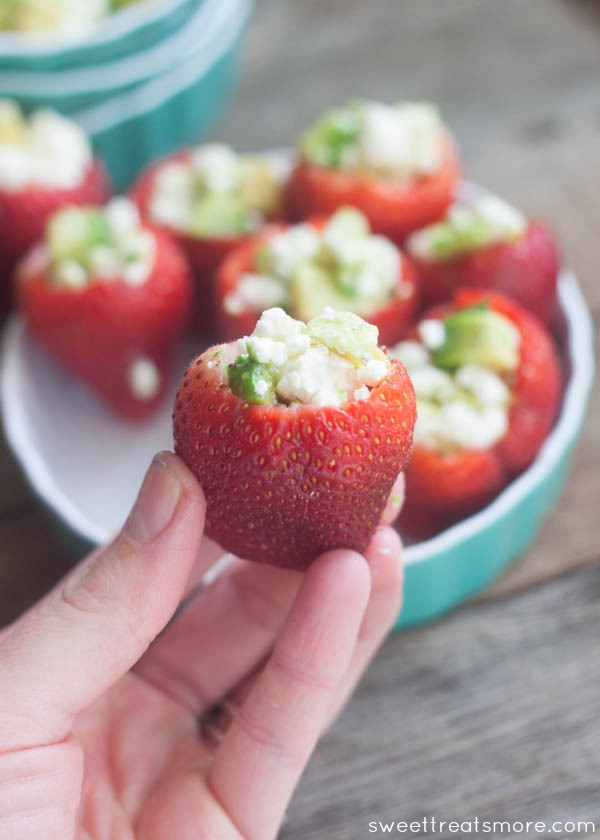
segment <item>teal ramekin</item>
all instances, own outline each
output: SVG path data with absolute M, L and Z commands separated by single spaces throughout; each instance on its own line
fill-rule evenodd
M 154 79 L 159 78 L 181 66 L 199 60 L 211 46 L 213 40 L 221 38 L 224 30 L 235 22 L 238 8 L 237 0 L 203 0 L 183 26 L 169 35 L 164 34 L 158 42 L 141 51 L 103 65 L 91 64 L 85 67 L 51 72 L 15 72 L 0 70 L 0 96 L 17 100 L 26 112 L 42 108 L 52 108 L 71 116 L 83 110 L 103 104 L 110 104 L 124 94 L 131 93 Z
M 107 165 L 117 191 L 127 187 L 139 171 L 154 159 L 180 146 L 198 140 L 225 106 L 238 75 L 238 46 L 252 8 L 252 0 L 231 0 L 226 5 L 221 1 L 219 23 L 199 51 L 168 73 L 96 107 L 72 115 L 90 133 L 95 149 Z
M 0 32 L 0 71 L 45 73 L 73 68 L 82 68 L 97 64 L 106 64 L 144 50 L 168 36 L 186 23 L 190 16 L 205 0 L 145 0 L 144 2 L 127 8 L 112 16 L 81 38 L 67 37 L 54 33 L 31 35 L 8 32 Z
M 565 483 L 574 445 L 583 423 L 594 376 L 593 326 L 590 315 L 574 277 L 570 272 L 563 272 L 559 284 L 560 301 L 567 325 L 566 352 L 570 372 L 558 421 L 532 466 L 514 481 L 485 509 L 431 539 L 407 548 L 404 553 L 405 573 L 404 605 L 394 630 L 411 627 L 437 618 L 484 589 L 514 560 L 532 544 L 547 514 L 555 503 Z

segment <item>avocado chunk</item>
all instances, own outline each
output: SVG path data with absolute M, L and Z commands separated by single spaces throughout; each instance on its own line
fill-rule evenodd
M 249 403 L 263 405 L 275 403 L 275 395 L 273 377 L 268 365 L 258 362 L 246 355 L 241 355 L 227 369 L 229 386 L 232 393 Z
M 86 265 L 90 250 L 98 245 L 111 245 L 111 231 L 104 212 L 98 208 L 67 208 L 53 216 L 48 224 L 47 241 L 52 263 L 57 264 L 67 260 Z
M 433 351 L 432 357 L 435 365 L 446 370 L 454 370 L 468 363 L 477 364 L 498 372 L 507 372 L 515 370 L 519 364 L 519 352 L 520 336 L 518 330 L 508 318 L 483 305 L 467 308 L 452 314 L 444 320 L 445 336 L 444 343 Z
M 190 227 L 192 233 L 199 236 L 210 237 L 215 237 L 246 232 L 251 228 L 248 211 L 237 197 L 228 193 L 206 193 L 198 199 L 192 211 Z
M 28 138 L 28 131 L 27 124 L 18 105 L 11 100 L 5 99 L 0 99 L 0 144 L 5 145 L 22 145 L 26 143 Z
M 244 157 L 240 159 L 239 172 L 238 198 L 243 205 L 254 209 L 266 215 L 274 214 L 278 209 L 281 202 L 281 185 L 272 167 L 263 159 L 251 157 Z
M 313 263 L 307 262 L 297 269 L 291 281 L 291 291 L 294 304 L 293 310 L 295 317 L 306 322 L 318 316 L 328 307 L 332 309 L 353 312 L 358 311 L 360 304 L 359 300 L 338 290 L 332 282 L 330 275 L 326 270 Z
M 343 166 L 344 153 L 358 142 L 361 126 L 361 118 L 359 109 L 350 107 L 331 111 L 307 130 L 300 141 L 300 151 L 306 159 L 318 165 L 336 168 Z
M 337 311 L 329 308 L 311 320 L 307 327 L 307 332 L 312 338 L 338 354 L 346 357 L 358 364 L 370 357 L 377 352 L 378 331 L 377 327 L 364 321 L 357 315 L 348 311 Z

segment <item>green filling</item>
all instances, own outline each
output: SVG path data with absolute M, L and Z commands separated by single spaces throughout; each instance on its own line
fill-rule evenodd
M 252 230 L 251 212 L 235 195 L 228 193 L 203 193 L 196 201 L 193 207 L 190 222 L 190 231 L 195 235 L 209 237 L 217 236 L 229 233 L 240 234 Z
M 254 360 L 248 355 L 241 355 L 227 369 L 229 387 L 232 393 L 249 403 L 262 405 L 275 403 L 275 395 L 273 377 L 269 366 Z
M 360 109 L 357 105 L 330 111 L 315 123 L 305 132 L 300 141 L 300 150 L 303 157 L 307 160 L 321 166 L 339 168 L 344 165 L 346 153 L 358 143 L 361 127 L 361 120 Z
M 110 246 L 112 242 L 111 231 L 104 213 L 101 209 L 91 208 L 71 208 L 60 212 L 51 218 L 47 231 L 47 242 L 52 262 L 56 265 L 65 261 L 75 261 L 87 268 L 90 250 L 99 246 Z
M 307 324 L 307 332 L 314 339 L 338 354 L 347 357 L 358 365 L 366 358 L 372 355 L 374 346 L 377 347 L 378 333 L 377 327 L 364 321 L 357 315 L 350 312 L 329 311 L 321 313 Z
M 484 304 L 459 311 L 446 318 L 444 322 L 445 332 L 445 340 L 443 345 L 433 351 L 432 356 L 435 365 L 452 372 L 467 363 L 477 364 L 498 372 L 506 372 L 515 370 L 519 363 L 518 332 L 510 320 Z
M 432 225 L 428 232 L 428 243 L 433 254 L 440 259 L 446 259 L 476 250 L 487 243 L 490 238 L 490 225 L 485 219 L 473 217 L 467 225 L 454 225 L 449 222 L 442 222 Z

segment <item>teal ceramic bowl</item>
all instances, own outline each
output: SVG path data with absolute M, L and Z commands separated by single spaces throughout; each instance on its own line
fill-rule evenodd
M 76 115 L 79 111 L 104 104 L 110 107 L 113 101 L 126 94 L 139 91 L 144 96 L 143 86 L 149 82 L 162 77 L 182 66 L 200 63 L 213 41 L 217 40 L 237 22 L 240 13 L 238 0 L 203 0 L 188 17 L 184 26 L 169 34 L 163 33 L 158 42 L 142 50 L 105 64 L 93 64 L 83 67 L 52 72 L 15 72 L 0 70 L 0 96 L 17 100 L 26 111 L 44 108 L 53 108 L 67 115 Z
M 210 32 L 199 51 L 195 51 L 183 62 L 170 71 L 130 91 L 121 94 L 98 106 L 78 112 L 73 116 L 91 135 L 95 149 L 107 164 L 117 191 L 126 188 L 140 170 L 154 159 L 178 147 L 198 140 L 224 107 L 237 79 L 239 43 L 252 7 L 251 0 L 219 0 L 219 12 L 212 20 Z
M 106 64 L 148 48 L 184 25 L 192 14 L 205 0 L 145 0 L 110 17 L 88 34 L 80 38 L 67 37 L 56 34 L 25 35 L 6 32 L 0 33 L 0 71 L 45 73 L 72 68 L 81 68 L 97 64 Z
M 81 557 L 87 548 L 105 541 L 119 528 L 135 497 L 149 460 L 155 452 L 172 446 L 170 407 L 180 373 L 196 348 L 182 348 L 182 356 L 173 371 L 171 399 L 167 399 L 158 414 L 142 425 L 124 422 L 108 412 L 85 387 L 55 365 L 29 337 L 21 320 L 15 317 L 6 330 L 0 369 L 2 416 L 6 438 L 32 486 L 52 518 L 64 542 L 74 557 Z M 409 547 L 405 552 L 405 591 L 403 611 L 395 629 L 405 628 L 435 619 L 483 589 L 530 545 L 564 483 L 573 446 L 582 425 L 593 377 L 594 362 L 591 319 L 573 275 L 567 271 L 560 277 L 560 298 L 566 324 L 565 355 L 568 362 L 569 376 L 560 417 L 533 465 L 484 510 L 431 540 Z
M 565 350 L 570 374 L 559 419 L 532 466 L 512 483 L 485 509 L 431 539 L 407 548 L 405 552 L 405 580 L 404 607 L 394 629 L 406 628 L 437 618 L 484 589 L 515 559 L 532 544 L 545 517 L 554 505 L 565 482 L 573 448 L 583 423 L 594 374 L 593 326 L 591 318 L 573 275 L 564 271 L 559 284 L 560 301 L 566 322 Z

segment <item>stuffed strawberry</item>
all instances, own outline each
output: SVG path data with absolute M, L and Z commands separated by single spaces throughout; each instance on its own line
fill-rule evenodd
M 1 292 L 0 297 L 4 309 L 9 307 L 12 274 L 16 263 L 32 244 L 43 236 L 46 222 L 50 215 L 63 206 L 104 203 L 110 193 L 110 185 L 104 168 L 100 161 L 92 156 L 90 145 L 83 131 L 74 123 L 51 111 L 38 111 L 27 122 L 17 106 L 9 100 L 0 100 L 0 260 L 2 264 Z
M 451 207 L 445 220 L 415 233 L 407 241 L 407 248 L 421 281 L 423 301 L 430 305 L 448 300 L 458 287 L 490 288 L 508 295 L 533 312 L 548 326 L 554 326 L 557 313 L 557 280 L 560 264 L 560 259 L 555 238 L 549 229 L 541 222 L 530 222 L 517 210 L 495 197 L 486 196 L 469 204 L 456 204 Z
M 48 352 L 89 385 L 120 415 L 133 419 L 144 418 L 154 410 L 164 393 L 175 345 L 184 325 L 191 297 L 191 282 L 186 262 L 176 245 L 162 233 L 141 224 L 136 207 L 128 199 L 114 199 L 105 207 L 67 208 L 50 219 L 45 240 L 33 248 L 17 269 L 17 290 L 18 302 L 32 333 Z
M 396 346 L 389 352 L 407 366 L 417 396 L 418 416 L 413 454 L 406 471 L 406 503 L 400 518 L 400 528 L 403 534 L 414 539 L 426 538 L 483 507 L 511 480 L 531 464 L 550 431 L 558 412 L 561 396 L 561 365 L 551 337 L 536 317 L 502 295 L 482 290 L 458 290 L 451 302 L 434 309 L 420 322 L 411 339 Z
M 435 107 L 429 104 L 406 102 L 394 105 L 362 100 L 326 113 L 304 133 L 298 145 L 298 161 L 290 177 L 286 191 L 286 203 L 291 219 L 302 219 L 312 215 L 328 216 L 341 206 L 355 206 L 366 215 L 374 232 L 400 243 L 411 232 L 442 217 L 453 198 L 459 175 L 459 166 L 453 142 Z
M 404 368 L 377 348 L 377 329 L 353 314 L 328 310 L 305 325 L 276 308 L 264 312 L 252 335 L 235 342 L 214 346 L 191 363 L 178 390 L 174 411 L 175 448 L 200 481 L 207 499 L 207 534 L 227 550 L 247 559 L 303 570 L 321 552 L 341 546 L 364 551 L 378 523 L 392 487 L 409 454 L 415 417 L 414 392 Z
M 392 242 L 381 236 L 372 235 L 366 217 L 355 208 L 341 208 L 328 220 L 313 220 L 263 233 L 231 253 L 222 263 L 217 276 L 217 321 L 222 335 L 228 339 L 251 332 L 263 310 L 278 305 L 295 318 L 308 322 L 327 307 L 342 311 L 352 311 L 378 327 L 380 343 L 393 344 L 403 336 L 417 307 L 418 294 L 414 272 L 408 260 Z
M 280 216 L 283 172 L 275 160 L 267 156 L 239 155 L 223 144 L 209 144 L 192 149 L 185 150 L 155 163 L 144 172 L 130 191 L 144 218 L 168 232 L 177 241 L 188 257 L 195 279 L 194 323 L 201 331 L 214 331 L 214 272 L 225 256 L 264 227 L 266 223 Z

